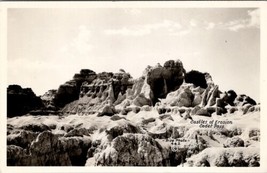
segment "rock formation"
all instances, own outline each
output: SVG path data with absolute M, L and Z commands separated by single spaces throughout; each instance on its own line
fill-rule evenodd
M 207 83 L 205 76 L 206 76 L 206 73 L 202 73 L 198 71 L 194 70 L 191 71 L 185 74 L 185 82 L 187 83 L 191 83 L 195 85 L 196 87 L 200 86 L 200 87 L 205 89 L 208 86 Z
M 259 163 L 260 157 L 260 153 L 256 151 L 251 148 L 242 148 L 230 149 L 228 148 L 224 149 L 212 148 L 208 148 L 199 154 L 194 156 L 188 160 L 188 162 L 189 166 L 206 167 L 215 167 L 213 166 L 220 167 L 247 167 L 260 166 L 260 161 Z
M 59 86 L 58 90 L 49 90 L 40 98 L 35 96 L 31 89 L 23 89 L 16 85 L 9 86 L 7 94 L 8 100 L 7 141 L 7 165 L 13 166 L 157 166 L 260 166 L 259 150 L 260 138 L 259 124 L 260 120 L 260 105 L 247 95 L 239 95 L 233 90 L 223 91 L 214 83 L 210 74 L 192 70 L 187 73 L 181 61 L 168 60 L 162 65 L 148 66 L 140 78 L 134 79 L 125 70 L 121 69 L 117 73 L 103 72 L 97 74 L 91 70 L 85 69 L 74 75 L 73 79 Z
M 33 110 L 37 109 L 41 109 L 44 106 L 41 99 L 35 95 L 31 88 L 22 88 L 21 86 L 17 85 L 9 85 L 7 89 L 7 116 L 10 117 L 23 115 L 28 113 Z
M 144 166 L 148 165 L 153 166 L 162 166 L 166 165 L 167 158 L 168 156 L 168 152 L 166 148 L 162 148 L 154 139 L 147 135 L 139 134 L 128 134 L 119 136 L 112 141 L 110 148 L 109 146 L 100 153 L 96 153 L 96 166 L 107 166 L 111 165 L 116 166 Z
M 162 67 L 159 63 L 154 67 L 148 66 L 143 73 L 142 77 L 136 79 L 132 79 L 130 74 L 121 69 L 118 73 L 104 72 L 97 74 L 91 70 L 87 69 L 83 69 L 78 73 L 74 75 L 73 79 L 61 85 L 58 90 L 50 90 L 41 97 L 46 108 L 29 112 L 35 115 L 42 114 L 46 115 L 51 114 L 56 114 L 60 112 L 64 114 L 91 114 L 98 113 L 99 116 L 106 115 L 113 115 L 117 113 L 127 114 L 132 111 L 138 112 L 144 106 L 162 105 L 166 105 L 170 107 L 176 107 L 182 112 L 182 107 L 195 108 L 193 114 L 209 116 L 215 111 L 218 116 L 230 112 L 234 112 L 240 109 L 245 113 L 256 110 L 253 106 L 257 103 L 248 96 L 242 95 L 237 96 L 234 90 L 230 90 L 224 93 L 219 90 L 219 86 L 215 85 L 210 74 L 193 70 L 186 73 L 181 60 L 170 60 L 165 62 Z
M 169 92 L 177 90 L 180 86 L 183 83 L 185 70 L 181 61 L 180 60 L 174 61 L 175 60 L 170 60 L 165 62 L 163 67 L 157 67 L 153 68 L 148 72 L 147 77 L 148 75 L 147 82 L 150 86 L 153 93 L 154 98 L 153 99 L 153 104 L 157 103 L 159 98 L 165 98 L 166 96 Z
M 49 90 L 45 93 L 45 94 L 41 96 L 41 98 L 45 106 L 46 107 L 50 109 L 55 109 L 54 100 L 55 96 L 57 92 L 57 90 L 53 89 Z
M 78 99 L 80 94 L 80 89 L 83 82 L 87 82 L 91 83 L 96 77 L 96 73 L 91 70 L 87 69 L 83 69 L 80 71 L 81 72 L 74 75 L 72 80 L 69 81 L 62 85 L 60 85 L 55 95 L 54 100 L 55 105 L 61 107 L 65 106 L 66 104 Z
M 250 97 L 243 94 L 236 96 L 233 102 L 235 106 L 243 106 L 247 104 L 254 105 L 256 105 L 256 102 L 251 98 Z
M 123 72 L 115 73 L 111 73 L 104 72 L 97 74 L 95 79 L 90 82 L 85 82 L 81 85 L 80 90 L 80 94 L 78 95 L 79 99 L 71 103 L 66 105 L 61 111 L 74 114 L 78 113 L 87 114 L 92 114 L 97 112 L 101 113 L 98 115 L 112 115 L 116 113 L 114 108 L 114 104 L 118 104 L 122 102 L 126 96 L 127 89 L 131 88 L 133 84 L 131 77 L 128 73 Z
M 49 131 L 42 132 L 38 135 L 29 131 L 21 131 L 19 135 L 12 139 L 8 138 L 9 144 L 7 148 L 7 154 L 8 156 L 7 161 L 7 165 L 12 166 L 23 166 L 27 165 L 36 166 L 68 166 L 72 165 L 80 166 L 85 164 L 87 152 L 88 149 L 91 145 L 91 140 L 85 137 L 59 137 L 55 135 Z M 21 147 L 20 145 L 24 143 Z
M 244 147 L 244 141 L 239 137 L 235 137 L 237 136 L 230 138 L 227 139 L 223 145 L 225 148 L 234 147 Z

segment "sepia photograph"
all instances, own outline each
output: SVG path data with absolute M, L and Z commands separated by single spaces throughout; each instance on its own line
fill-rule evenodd
M 200 8 L 196 7 L 132 6 L 109 6 L 56 8 L 45 6 L 26 8 L 13 7 L 6 9 L 6 81 L 4 82 L 6 105 L 5 115 L 1 112 L 5 125 L 5 130 L 0 139 L 5 141 L 5 158 L 1 158 L 6 168 L 44 167 L 85 167 L 177 167 L 181 170 L 191 167 L 260 167 L 264 164 L 262 160 L 261 99 L 261 13 L 261 7 L 210 7 Z

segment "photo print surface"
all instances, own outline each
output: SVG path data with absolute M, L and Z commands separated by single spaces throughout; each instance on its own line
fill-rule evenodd
M 7 13 L 7 109 L 6 161 L 7 166 L 120 166 L 209 167 L 259 167 L 261 162 L 260 151 L 260 8 L 254 8 L 8 8 Z

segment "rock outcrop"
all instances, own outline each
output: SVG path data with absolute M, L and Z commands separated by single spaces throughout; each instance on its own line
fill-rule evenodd
M 198 86 L 205 89 L 208 86 L 207 83 L 205 76 L 206 76 L 206 73 L 202 73 L 198 71 L 194 70 L 191 71 L 185 74 L 185 82 L 187 83 L 191 83 L 195 85 L 197 88 Z
M 25 145 L 21 147 L 16 145 L 8 145 L 7 150 L 7 165 L 10 166 L 69 166 L 73 165 L 80 166 L 85 164 L 87 152 L 88 149 L 91 145 L 91 140 L 85 137 L 59 137 L 48 131 L 43 131 L 45 132 L 40 133 L 37 137 L 28 132 L 21 132 L 17 140 L 24 140 Z M 26 139 L 20 139 L 26 136 Z M 21 141 L 20 144 L 24 144 Z M 15 139 L 13 139 L 14 144 Z M 15 142 L 16 144 L 18 141 Z
M 56 108 L 54 104 L 55 94 L 56 96 L 57 90 L 53 89 L 50 90 L 48 90 L 45 94 L 41 96 L 41 98 L 44 104 L 47 109 L 56 110 Z
M 91 83 L 96 77 L 96 73 L 94 71 L 87 69 L 83 69 L 80 71 L 81 72 L 74 75 L 72 80 L 69 81 L 62 85 L 60 85 L 56 93 L 54 98 L 54 102 L 56 106 L 61 107 L 65 106 L 66 104 L 78 99 L 80 94 L 80 89 L 83 82 L 87 82 Z
M 237 96 L 236 96 L 233 102 L 235 106 L 243 106 L 247 104 L 253 105 L 257 105 L 256 104 L 255 100 L 254 100 L 248 96 L 244 94 L 242 94 Z
M 215 167 L 213 166 L 220 167 L 251 167 L 260 166 L 260 155 L 259 150 L 254 150 L 256 149 L 252 147 L 248 148 L 242 148 L 244 147 L 240 148 L 234 148 L 236 149 L 224 148 L 220 149 L 216 148 L 208 148 L 203 151 L 197 155 L 191 157 L 188 161 L 189 166 L 206 167 Z
M 122 102 L 126 98 L 127 92 L 126 94 L 127 89 L 131 88 L 133 84 L 131 77 L 128 73 L 123 72 L 115 73 L 111 73 L 103 72 L 96 75 L 96 77 L 93 81 L 89 82 L 88 81 L 83 83 L 80 88 L 80 94 L 78 95 L 79 99 L 76 100 L 71 103 L 66 105 L 62 110 L 62 112 L 74 114 L 78 113 L 79 114 L 93 114 L 98 112 L 100 116 L 105 115 L 112 115 L 116 113 L 114 106 Z
M 63 108 L 62 111 L 66 113 L 77 113 L 90 114 L 98 112 L 98 110 L 103 109 L 107 104 L 117 106 L 118 112 L 123 111 L 126 106 L 134 105 L 135 106 L 141 107 L 146 105 L 151 106 L 157 102 L 159 98 L 164 98 L 169 92 L 174 91 L 180 87 L 183 82 L 185 70 L 184 70 L 182 62 L 178 60 L 176 61 L 171 60 L 164 63 L 164 67 L 158 66 L 154 68 L 150 67 L 147 68 L 144 73 L 144 76 L 138 79 L 133 80 L 130 75 L 123 70 L 118 73 L 109 73 L 105 72 L 97 74 L 94 80 L 85 82 L 81 85 L 79 98 L 78 100 L 77 95 L 75 100 L 72 96 L 68 96 L 68 98 L 74 101 Z M 72 87 L 71 94 L 76 87 Z M 57 91 L 60 92 L 61 88 Z
M 234 102 L 237 96 L 236 92 L 232 90 L 230 90 L 228 91 L 227 92 L 228 97 L 226 101 L 230 106 L 235 106 L 235 103 Z
M 170 60 L 165 62 L 163 66 L 158 63 L 155 67 L 149 66 L 144 70 L 142 77 L 136 79 L 132 79 L 130 74 L 121 69 L 118 73 L 104 72 L 97 74 L 91 70 L 83 69 L 79 73 L 74 75 L 73 79 L 60 86 L 58 90 L 50 90 L 42 97 L 45 109 L 30 112 L 35 115 L 42 114 L 56 114 L 60 112 L 64 114 L 94 114 L 98 112 L 99 116 L 107 115 L 111 116 L 120 113 L 125 115 L 132 111 L 136 113 L 147 106 L 152 107 L 158 103 L 158 105 L 167 105 L 167 107 L 175 107 L 183 112 L 183 106 L 191 109 L 195 115 L 201 115 L 210 116 L 214 111 L 218 116 L 228 112 L 233 113 L 240 109 L 245 113 L 255 111 L 256 102 L 248 96 L 242 95 L 237 96 L 236 92 L 232 90 L 223 93 L 219 90 L 219 86 L 215 85 L 210 74 L 192 70 L 186 73 L 181 60 Z M 200 107 L 197 114 L 195 110 Z
M 223 145 L 225 148 L 234 147 L 244 147 L 244 142 L 240 137 L 234 136 L 234 137 L 227 139 Z
M 166 96 L 169 92 L 177 90 L 183 82 L 184 78 L 185 70 L 181 61 L 180 60 L 174 61 L 175 60 L 170 60 L 165 62 L 163 67 L 157 67 L 153 68 L 148 72 L 147 77 L 148 75 L 147 82 L 150 86 L 153 93 L 153 104 L 156 105 L 154 104 L 160 100 L 157 99 L 161 98 L 165 98 Z
M 170 60 L 165 62 L 163 66 L 158 63 L 155 67 L 149 66 L 144 70 L 142 77 L 136 79 L 132 79 L 131 75 L 122 69 L 118 73 L 104 72 L 97 74 L 93 71 L 88 69 L 83 69 L 78 73 L 74 75 L 73 79 L 63 84 L 56 90 L 50 90 L 41 97 L 42 101 L 29 91 L 24 90 L 14 85 L 8 89 L 8 115 L 22 115 L 29 112 L 34 115 L 45 115 L 62 113 L 63 114 L 94 114 L 98 112 L 99 116 L 106 115 L 111 116 L 118 113 L 127 114 L 132 111 L 138 112 L 145 107 L 149 106 L 147 110 L 156 105 L 167 105 L 167 107 L 176 107 L 183 112 L 183 106 L 191 109 L 196 115 L 196 109 L 198 109 L 199 115 L 205 115 L 210 116 L 214 111 L 218 115 L 229 113 L 233 113 L 240 109 L 244 113 L 260 110 L 254 100 L 245 95 L 237 95 L 235 91 L 231 90 L 224 92 L 220 91 L 218 85 L 215 85 L 210 74 L 192 70 L 187 73 L 180 60 Z M 26 100 L 20 105 L 22 97 Z M 43 104 L 43 107 L 39 107 Z
M 38 98 L 32 90 L 31 88 L 22 88 L 21 86 L 17 85 L 9 85 L 7 89 L 7 115 L 8 117 L 19 116 L 26 114 L 33 110 L 40 109 L 44 107 L 42 100 L 41 100 L 39 96 Z
M 210 74 L 192 70 L 187 73 L 181 61 L 168 60 L 162 65 L 158 64 L 154 67 L 148 66 L 140 78 L 134 79 L 124 70 L 120 69 L 118 73 L 102 72 L 97 74 L 91 70 L 85 69 L 74 75 L 73 79 L 59 86 L 58 90 L 49 90 L 40 98 L 35 96 L 31 89 L 23 89 L 19 86 L 13 85 L 8 87 L 7 151 L 7 166 L 179 166 L 260 166 L 259 148 L 261 139 L 259 126 L 260 118 L 260 105 L 248 96 L 238 94 L 232 90 L 225 92 L 220 90 L 219 86 L 214 83 Z M 10 117 L 24 114 L 28 116 Z
M 166 99 L 161 100 L 161 103 L 172 106 L 185 107 L 192 107 L 192 106 L 194 99 L 194 95 L 192 91 L 192 85 L 181 85 L 180 88 L 175 91 L 172 92 L 167 95 Z
M 148 135 L 138 134 L 124 134 L 126 135 L 119 136 L 113 140 L 111 144 L 105 149 L 101 152 L 96 154 L 95 159 L 96 157 L 96 165 L 99 166 L 156 166 L 162 166 L 166 165 L 167 160 L 168 156 L 168 149 L 164 148 L 156 141 Z

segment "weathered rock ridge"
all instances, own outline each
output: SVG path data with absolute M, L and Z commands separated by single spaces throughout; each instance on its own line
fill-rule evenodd
M 51 114 L 65 113 L 70 114 L 91 114 L 98 113 L 99 116 L 106 115 L 110 116 L 119 113 L 126 114 L 132 111 L 137 112 L 143 109 L 151 109 L 152 106 L 173 108 L 183 111 L 185 106 L 193 114 L 209 116 L 215 111 L 218 116 L 228 112 L 232 113 L 238 110 L 242 110 L 244 114 L 253 111 L 258 111 L 259 107 L 253 99 L 245 95 L 237 95 L 235 91 L 231 90 L 225 92 L 219 91 L 219 86 L 214 83 L 210 74 L 192 70 L 186 73 L 181 60 L 170 60 L 165 62 L 163 66 L 159 64 L 153 67 L 149 66 L 145 69 L 143 76 L 138 79 L 133 79 L 130 74 L 121 69 L 118 73 L 104 72 L 97 74 L 93 71 L 88 69 L 83 69 L 78 73 L 73 76 L 73 79 L 59 86 L 58 90 L 50 90 L 41 97 L 42 101 L 36 97 L 34 93 L 29 91 L 24 90 L 13 85 L 8 88 L 8 115 L 14 114 L 13 116 L 30 113 L 35 115 L 42 114 L 46 115 Z
M 80 114 L 91 114 L 98 113 L 99 116 L 106 115 L 110 116 L 118 113 L 125 114 L 132 111 L 136 113 L 143 109 L 149 110 L 154 106 L 159 108 L 157 109 L 176 109 L 180 111 L 185 111 L 186 108 L 190 114 L 194 114 L 208 116 L 215 112 L 218 116 L 227 113 L 232 113 L 238 110 L 242 110 L 244 114 L 253 111 L 258 111 L 259 109 L 254 100 L 245 95 L 238 95 L 232 90 L 225 92 L 219 91 L 219 86 L 213 83 L 210 73 L 203 73 L 193 70 L 187 73 L 186 72 L 181 61 L 175 61 L 171 60 L 166 62 L 163 67 L 159 64 L 154 67 L 148 66 L 145 70 L 141 78 L 133 80 L 130 75 L 124 71 L 114 74 L 105 72 L 98 74 L 96 78 L 91 82 L 85 82 L 81 85 L 79 97 L 80 98 L 66 105 L 62 110 L 63 113 Z
M 13 166 L 156 166 L 260 166 L 259 150 L 260 138 L 259 122 L 260 118 L 260 105 L 251 98 L 243 94 L 239 94 L 232 90 L 226 91 L 221 91 L 218 85 L 214 83 L 210 74 L 192 70 L 187 73 L 180 60 L 168 60 L 163 65 L 147 66 L 140 78 L 133 79 L 130 74 L 121 69 L 118 73 L 105 72 L 97 73 L 88 69 L 83 69 L 70 80 L 59 86 L 58 90 L 49 90 L 40 98 L 35 95 L 31 89 L 23 89 L 16 85 L 8 86 L 7 154 L 7 165 Z M 218 122 L 232 122 L 218 127 L 201 127 L 199 122 L 207 122 L 211 120 Z

